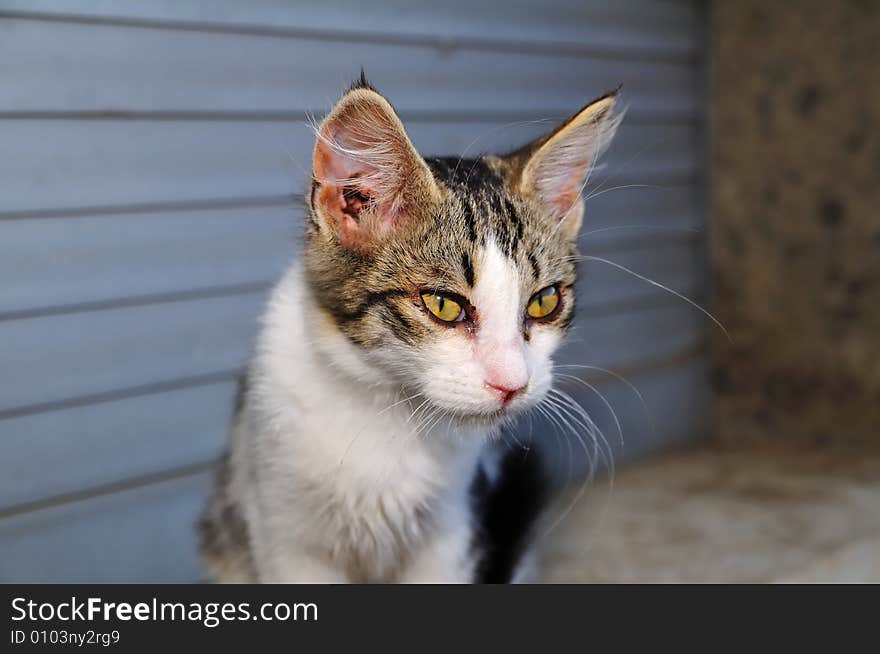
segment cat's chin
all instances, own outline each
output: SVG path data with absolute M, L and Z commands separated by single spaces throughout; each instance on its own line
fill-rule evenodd
M 488 413 L 456 414 L 454 418 L 459 425 L 463 427 L 491 429 L 495 427 L 507 417 L 510 415 L 507 411 L 499 410 L 499 411 Z
M 454 410 L 449 412 L 452 418 L 459 426 L 473 428 L 493 429 L 505 422 L 513 419 L 529 409 L 531 405 L 524 404 L 513 406 L 502 406 L 490 411 L 465 412 L 458 410 Z

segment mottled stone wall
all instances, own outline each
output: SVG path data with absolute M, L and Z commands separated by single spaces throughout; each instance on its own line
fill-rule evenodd
M 713 206 L 711 233 L 714 285 L 713 310 L 732 333 L 732 344 L 716 333 L 713 337 L 716 422 L 720 437 L 728 441 L 802 439 L 829 443 L 880 442 L 880 0 L 820 1 L 716 0 L 710 15 Z

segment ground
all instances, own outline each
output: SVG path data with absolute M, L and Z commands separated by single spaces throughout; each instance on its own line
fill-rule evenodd
M 609 491 L 609 478 L 593 481 L 567 518 L 546 537 L 540 550 L 540 579 L 549 582 L 880 582 L 880 452 L 760 446 L 746 449 L 701 449 L 675 453 L 628 468 L 617 474 Z M 577 494 L 577 488 L 562 497 L 553 511 L 562 512 Z

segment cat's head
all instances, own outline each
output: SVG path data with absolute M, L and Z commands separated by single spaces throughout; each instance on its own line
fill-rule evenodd
M 454 158 L 423 158 L 413 146 L 390 102 L 362 80 L 350 89 L 317 128 L 304 255 L 309 286 L 328 331 L 344 334 L 346 346 L 330 353 L 339 365 L 366 384 L 393 383 L 422 403 L 464 422 L 489 424 L 540 402 L 552 383 L 552 357 L 573 318 L 577 264 L 577 238 L 584 210 L 581 192 L 592 167 L 612 137 L 619 121 L 613 93 L 595 100 L 549 134 L 508 155 L 465 160 Z

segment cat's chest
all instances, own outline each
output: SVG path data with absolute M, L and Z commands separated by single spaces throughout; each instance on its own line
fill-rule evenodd
M 303 471 L 300 499 L 307 506 L 306 519 L 310 525 L 307 530 L 316 548 L 329 548 L 328 555 L 346 569 L 351 578 L 366 581 L 386 581 L 394 577 L 412 554 L 436 537 L 439 531 L 450 528 L 448 515 L 467 515 L 470 482 L 477 464 L 479 447 L 458 449 L 455 456 L 443 456 L 443 450 L 420 441 L 418 435 L 411 431 L 387 431 L 391 425 L 362 420 L 360 429 L 347 431 L 344 446 L 326 448 L 320 456 L 321 463 Z M 337 418 L 323 423 L 325 429 L 345 423 Z M 470 522 L 465 516 L 453 529 L 466 529 Z
M 365 414 L 346 406 L 319 420 L 309 420 L 301 426 L 299 460 L 301 473 L 309 477 L 324 493 L 323 501 L 331 502 L 340 513 L 347 512 L 362 520 L 372 517 L 403 525 L 465 485 L 475 464 L 479 449 L 477 442 L 472 447 L 452 446 L 446 434 L 420 428 L 416 422 Z
M 314 516 L 325 516 L 321 527 L 334 532 L 334 538 L 349 542 L 352 548 L 361 548 L 380 539 L 390 547 L 397 543 L 411 543 L 422 539 L 448 505 L 465 503 L 482 446 L 475 434 L 470 444 L 445 432 L 445 426 L 430 427 L 412 415 L 412 411 L 380 414 L 366 410 L 355 401 L 349 401 L 320 416 L 313 415 L 298 421 L 296 441 L 299 478 L 305 482 L 303 489 L 316 510 Z

